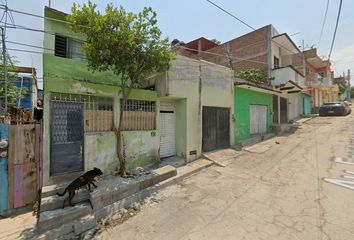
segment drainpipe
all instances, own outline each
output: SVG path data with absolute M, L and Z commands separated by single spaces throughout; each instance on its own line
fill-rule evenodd
M 272 63 L 272 25 L 269 25 L 269 28 L 267 32 L 268 46 L 267 45 L 268 60 L 267 58 L 268 62 L 268 77 L 271 78 L 272 76 L 272 65 L 271 67 Z M 269 81 L 269 85 L 271 85 L 271 81 Z
M 198 96 L 199 96 L 198 103 L 199 105 L 198 116 L 200 120 L 201 108 L 202 107 L 201 104 L 202 87 L 202 69 L 200 56 L 201 50 L 201 40 L 199 40 L 198 43 L 198 51 L 199 67 L 199 79 Z
M 280 104 L 280 95 L 278 95 L 278 106 L 277 104 L 278 110 L 278 122 L 279 126 L 281 122 L 280 119 L 281 116 L 280 111 L 281 111 Z
M 200 56 L 201 50 L 201 40 L 199 40 L 198 43 L 198 50 L 199 68 L 199 77 L 198 96 L 198 117 L 199 133 L 198 135 L 200 136 L 199 147 L 201 153 L 202 151 L 202 123 L 201 119 L 202 103 L 201 104 L 202 98 L 202 68 Z M 196 157 L 197 159 L 197 154 Z
M 169 74 L 167 69 L 166 74 L 166 79 L 165 77 L 166 81 L 165 80 L 166 87 L 165 92 L 165 96 L 169 96 Z

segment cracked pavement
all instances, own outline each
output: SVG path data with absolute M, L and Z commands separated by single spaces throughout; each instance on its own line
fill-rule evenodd
M 354 116 L 350 115 L 345 117 L 318 117 L 300 125 L 296 132 L 287 136 L 281 136 L 268 140 L 269 150 L 261 154 L 246 152 L 241 156 L 232 160 L 230 164 L 225 167 L 212 166 L 184 180 L 181 184 L 172 186 L 158 192 L 154 197 L 157 202 L 144 205 L 139 213 L 121 224 L 107 228 L 94 238 L 99 239 L 164 239 L 182 240 L 213 239 L 259 240 L 286 239 L 333 240 L 354 239 L 354 209 L 353 205 L 354 191 L 323 181 L 323 178 L 341 178 L 345 170 L 354 171 L 354 165 L 336 163 L 332 161 L 334 155 L 352 160 L 354 149 Z

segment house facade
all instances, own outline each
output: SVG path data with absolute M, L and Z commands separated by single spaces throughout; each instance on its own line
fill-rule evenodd
M 186 159 L 188 162 L 194 160 L 200 157 L 202 152 L 206 152 L 229 147 L 234 143 L 232 123 L 234 111 L 233 100 L 233 72 L 228 68 L 208 62 L 178 55 L 172 62 L 170 68 L 167 72 L 156 77 L 156 87 L 160 101 L 160 128 L 161 142 L 160 149 L 161 157 L 166 157 L 175 154 Z
M 114 85 L 118 77 L 110 72 L 88 72 L 85 56 L 81 50 L 84 37 L 70 31 L 64 22 L 67 14 L 45 7 L 45 32 L 54 33 L 45 35 L 43 61 L 44 89 L 43 112 L 44 126 L 44 154 L 43 173 L 44 185 L 49 185 L 77 175 L 94 167 L 99 167 L 106 175 L 118 169 L 118 160 L 116 156 L 116 140 L 114 129 L 118 124 L 119 114 L 122 110 L 120 106 L 120 89 Z M 168 71 L 149 77 L 150 84 L 144 89 L 133 89 L 123 112 L 123 149 L 128 169 L 153 163 L 158 163 L 161 159 L 173 156 L 179 156 L 190 162 L 200 157 L 201 153 L 229 147 L 234 143 L 233 123 L 234 115 L 234 96 L 233 73 L 229 68 L 205 61 L 176 55 Z
M 274 95 L 274 124 L 286 123 L 303 115 L 304 109 L 304 105 L 309 103 L 303 100 L 303 96 L 302 92 L 306 91 L 304 70 L 305 72 L 305 62 L 301 52 L 291 39 L 286 33 L 280 34 L 272 25 L 268 25 L 222 44 L 216 46 L 208 42 L 204 38 L 199 39 L 200 45 L 193 50 L 193 41 L 181 47 L 181 54 L 186 54 L 193 55 L 192 53 L 198 51 L 194 55 L 198 55 L 205 60 L 229 67 L 236 71 L 250 69 L 259 69 L 263 71 L 265 85 L 271 86 L 283 93 L 279 95 Z M 204 49 L 202 52 L 198 53 L 200 49 Z
M 262 86 L 257 85 L 257 84 L 239 79 L 235 79 L 234 102 L 235 114 L 234 129 L 235 141 L 240 142 L 257 135 L 263 135 L 273 131 L 273 116 L 274 112 L 273 107 L 273 96 L 281 95 L 281 91 L 274 90 L 270 87 Z
M 311 107 L 313 112 L 317 113 L 320 106 L 324 103 L 333 102 L 338 101 L 338 97 L 339 91 L 338 87 L 333 82 L 333 77 L 331 69 L 331 64 L 329 60 L 324 60 L 317 55 L 317 50 L 318 49 L 314 48 L 303 52 L 306 60 L 306 81 L 307 87 L 311 96 Z
M 98 167 L 103 170 L 104 174 L 108 174 L 117 169 L 119 164 L 116 154 L 116 139 L 113 127 L 118 124 L 120 110 L 120 89 L 114 85 L 118 77 L 110 72 L 97 72 L 93 73 L 87 70 L 87 66 L 84 55 L 81 51 L 83 37 L 70 31 L 64 22 L 66 14 L 49 8 L 45 8 L 45 18 L 44 25 L 45 31 L 53 34 L 45 34 L 44 43 L 45 52 L 43 56 L 44 94 L 44 115 L 43 178 L 44 185 L 48 185 L 62 181 L 75 176 L 94 167 Z M 123 121 L 123 147 L 128 169 L 130 169 L 159 161 L 159 146 L 160 142 L 159 129 L 159 99 L 155 91 L 138 89 L 133 89 L 131 93 L 130 98 L 125 107 Z

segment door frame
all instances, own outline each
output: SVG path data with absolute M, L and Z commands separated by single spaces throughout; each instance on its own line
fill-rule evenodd
M 160 102 L 159 116 L 160 134 L 160 141 L 159 139 L 160 145 L 160 159 L 161 157 L 161 122 L 161 114 L 167 113 L 165 114 L 172 113 L 174 114 L 174 149 L 174 154 L 172 155 L 162 157 L 162 158 L 166 158 L 174 156 L 178 155 L 177 154 L 176 137 L 177 136 L 176 127 L 176 107 L 174 102 Z M 163 110 L 162 111 L 161 106 L 165 104 L 168 104 L 172 105 L 172 108 L 169 110 Z M 173 110 L 170 110 L 172 109 L 173 107 Z
M 263 104 L 250 104 L 249 110 L 250 114 L 250 133 L 251 137 L 253 135 L 265 134 L 263 133 L 259 133 L 259 121 L 258 124 L 258 129 L 257 133 L 251 133 L 251 106 L 262 106 L 266 108 L 265 119 L 266 130 L 265 133 L 267 133 L 268 127 L 267 128 L 268 124 L 268 111 L 269 105 Z
M 50 102 L 50 107 L 49 122 L 50 128 L 49 126 L 50 138 L 50 143 L 49 150 L 50 148 L 49 154 L 50 158 L 49 159 L 49 174 L 50 178 L 57 177 L 65 175 L 81 173 L 85 170 L 85 126 L 85 103 L 80 101 L 75 101 L 57 100 L 51 99 Z M 52 173 L 52 158 L 53 150 L 52 152 L 53 140 L 53 130 L 52 132 L 53 126 L 53 110 L 54 106 L 53 106 L 55 101 L 65 102 L 72 103 L 81 103 L 83 104 L 82 115 L 82 136 L 81 157 L 82 161 L 81 165 L 81 169 L 76 171 L 71 171 L 60 173 Z
M 230 116 L 231 112 L 231 108 L 229 107 L 208 106 L 207 106 L 202 106 L 202 118 L 201 125 L 202 129 L 201 134 L 201 151 L 203 152 L 214 151 L 220 149 L 224 149 L 230 147 L 231 139 L 230 141 L 231 133 L 230 135 L 231 123 Z M 205 134 L 204 121 L 204 111 L 207 111 L 204 109 L 215 109 L 216 111 L 216 127 L 215 132 L 216 130 L 215 137 L 215 148 L 210 150 L 206 150 L 205 147 L 204 132 Z M 227 123 L 228 129 L 228 136 L 227 138 L 228 146 L 222 147 L 219 146 L 218 141 L 218 131 L 219 127 L 218 110 L 227 110 L 228 116 L 228 125 Z

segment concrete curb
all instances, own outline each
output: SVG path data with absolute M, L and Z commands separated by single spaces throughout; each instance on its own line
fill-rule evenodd
M 160 177 L 155 180 L 147 180 L 150 184 L 144 183 L 143 185 L 147 184 L 146 188 L 142 188 L 145 186 L 141 186 L 140 191 L 136 192 L 110 204 L 106 205 L 92 211 L 91 208 L 87 207 L 88 212 L 84 214 L 77 219 L 72 219 L 70 223 L 64 224 L 57 228 L 50 228 L 50 226 L 41 229 L 38 239 L 52 239 L 53 236 L 60 238 L 65 237 L 84 237 L 83 235 L 93 229 L 97 228 L 98 222 L 113 215 L 123 208 L 130 208 L 135 202 L 139 202 L 150 196 L 155 192 L 172 185 L 177 184 L 184 180 L 186 178 L 210 166 L 214 165 L 214 163 L 205 159 L 200 159 L 177 168 L 177 173 L 175 176 L 176 170 L 172 171 L 172 167 L 170 166 L 154 170 L 155 174 Z M 168 178 L 160 182 L 157 181 L 167 177 Z M 153 183 L 155 185 L 149 185 Z M 100 201 L 103 199 L 97 199 Z M 113 200 L 111 199 L 107 203 Z

